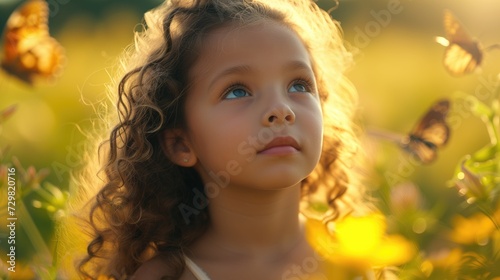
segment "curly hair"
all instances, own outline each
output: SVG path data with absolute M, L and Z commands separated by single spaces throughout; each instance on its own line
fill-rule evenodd
M 289 26 L 302 40 L 310 53 L 320 95 L 325 124 L 322 155 L 312 174 L 302 182 L 303 200 L 306 206 L 320 198 L 329 208 L 325 219 L 334 221 L 344 210 L 344 206 L 361 196 L 357 192 L 357 176 L 352 169 L 352 160 L 358 148 L 352 117 L 357 100 L 356 92 L 344 75 L 344 71 L 352 63 L 352 56 L 345 46 L 339 24 L 310 0 L 168 0 L 145 16 L 146 29 L 136 34 L 135 47 L 125 53 L 121 79 L 111 94 L 117 95 L 117 110 L 105 120 L 116 124 L 108 133 L 109 138 L 100 144 L 99 151 L 102 161 L 100 169 L 103 175 L 100 181 L 89 183 L 89 178 L 80 181 L 81 188 L 91 188 L 87 184 L 97 185 L 97 191 L 79 214 L 86 213 L 87 229 L 91 229 L 92 239 L 88 244 L 86 257 L 79 263 L 79 271 L 85 278 L 95 278 L 99 275 L 109 275 L 121 279 L 133 274 L 141 264 L 159 253 L 168 258 L 169 279 L 178 279 L 184 270 L 183 250 L 203 234 L 209 223 L 209 216 L 206 208 L 192 218 L 190 223 L 185 222 L 178 206 L 184 203 L 188 205 L 193 201 L 193 187 L 203 193 L 203 183 L 194 169 L 178 166 L 167 158 L 161 146 L 165 130 L 185 127 L 184 104 L 188 87 L 187 72 L 196 60 L 205 36 L 213 29 L 229 24 L 244 25 L 270 20 Z M 311 207 L 304 207 L 303 212 L 308 214 Z

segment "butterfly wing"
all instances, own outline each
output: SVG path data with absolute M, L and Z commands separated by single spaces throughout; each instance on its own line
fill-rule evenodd
M 428 164 L 434 161 L 437 157 L 437 146 L 429 142 L 423 141 L 422 139 L 409 135 L 404 141 L 403 149 L 408 152 L 413 156 L 419 161 L 425 164 Z
M 445 10 L 444 15 L 444 27 L 449 44 L 445 51 L 443 62 L 445 67 L 452 75 L 457 76 L 467 74 L 472 72 L 480 65 L 483 56 L 483 52 L 479 42 L 471 38 L 463 26 L 450 10 Z
M 460 76 L 466 74 L 472 73 L 479 65 L 482 58 L 482 54 L 478 53 L 475 55 L 470 52 L 466 50 L 461 46 L 457 44 L 451 44 L 445 49 L 445 54 L 443 59 L 443 63 L 450 74 L 454 76 Z
M 49 35 L 48 22 L 49 11 L 47 2 L 43 0 L 29 0 L 11 14 L 7 22 L 4 34 L 4 55 L 1 64 L 2 68 L 11 75 L 15 76 L 29 84 L 33 84 L 35 77 L 53 78 L 61 71 L 64 60 L 63 49 L 59 43 Z
M 423 163 L 430 163 L 437 157 L 437 149 L 447 143 L 450 133 L 450 129 L 446 121 L 446 117 L 449 110 L 450 104 L 448 100 L 441 100 L 434 104 L 431 108 L 418 123 L 411 133 L 400 142 L 401 146 L 407 151 L 414 155 Z
M 463 26 L 454 14 L 449 10 L 445 9 L 444 12 L 443 21 L 447 39 L 453 41 L 468 41 L 472 40 Z

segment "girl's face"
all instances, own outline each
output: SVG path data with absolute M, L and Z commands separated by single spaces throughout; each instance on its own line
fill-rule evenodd
M 222 188 L 229 186 L 259 189 L 278 189 L 295 185 L 309 175 L 319 161 L 322 145 L 322 115 L 316 82 L 308 52 L 299 37 L 289 28 L 274 22 L 267 22 L 256 25 L 237 28 L 233 26 L 225 26 L 210 32 L 204 40 L 199 57 L 189 73 L 191 86 L 186 101 L 186 119 L 187 123 L 186 138 L 196 159 L 194 166 L 201 176 L 205 184 L 210 181 Z

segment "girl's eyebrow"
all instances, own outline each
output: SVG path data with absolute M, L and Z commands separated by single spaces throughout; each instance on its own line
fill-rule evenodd
M 208 88 L 211 88 L 216 81 L 225 76 L 233 74 L 243 74 L 248 73 L 252 71 L 251 67 L 248 65 L 238 65 L 226 69 L 223 71 L 217 74 L 212 80 Z
M 236 66 L 230 67 L 219 73 L 213 78 L 208 88 L 211 88 L 216 81 L 225 76 L 233 74 L 246 74 L 253 71 L 252 67 L 248 65 L 238 65 Z M 283 72 L 287 71 L 289 72 L 299 70 L 304 70 L 312 72 L 310 64 L 304 61 L 300 60 L 293 60 L 286 63 L 283 67 Z
M 305 62 L 301 60 L 295 60 L 291 61 L 284 66 L 284 69 L 289 71 L 302 70 L 311 71 L 312 73 L 312 69 L 310 64 Z

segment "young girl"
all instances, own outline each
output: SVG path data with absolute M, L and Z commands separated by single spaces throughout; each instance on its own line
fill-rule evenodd
M 124 75 L 118 85 L 118 120 L 100 150 L 105 159 L 100 189 L 88 205 L 90 209 L 89 221 L 95 235 L 87 248 L 88 256 L 78 265 L 83 276 L 93 278 L 103 275 L 124 279 L 305 279 L 312 275 L 321 275 L 321 270 L 307 271 L 300 269 L 306 259 L 319 260 L 306 241 L 299 213 L 310 213 L 307 206 L 321 198 L 330 208 L 326 220 L 336 219 L 359 196 L 351 160 L 357 147 L 351 121 L 356 95 L 342 73 L 352 60 L 342 41 L 339 24 L 310 0 L 169 0 L 145 16 L 147 29 L 137 36 L 134 50 L 129 54 Z

